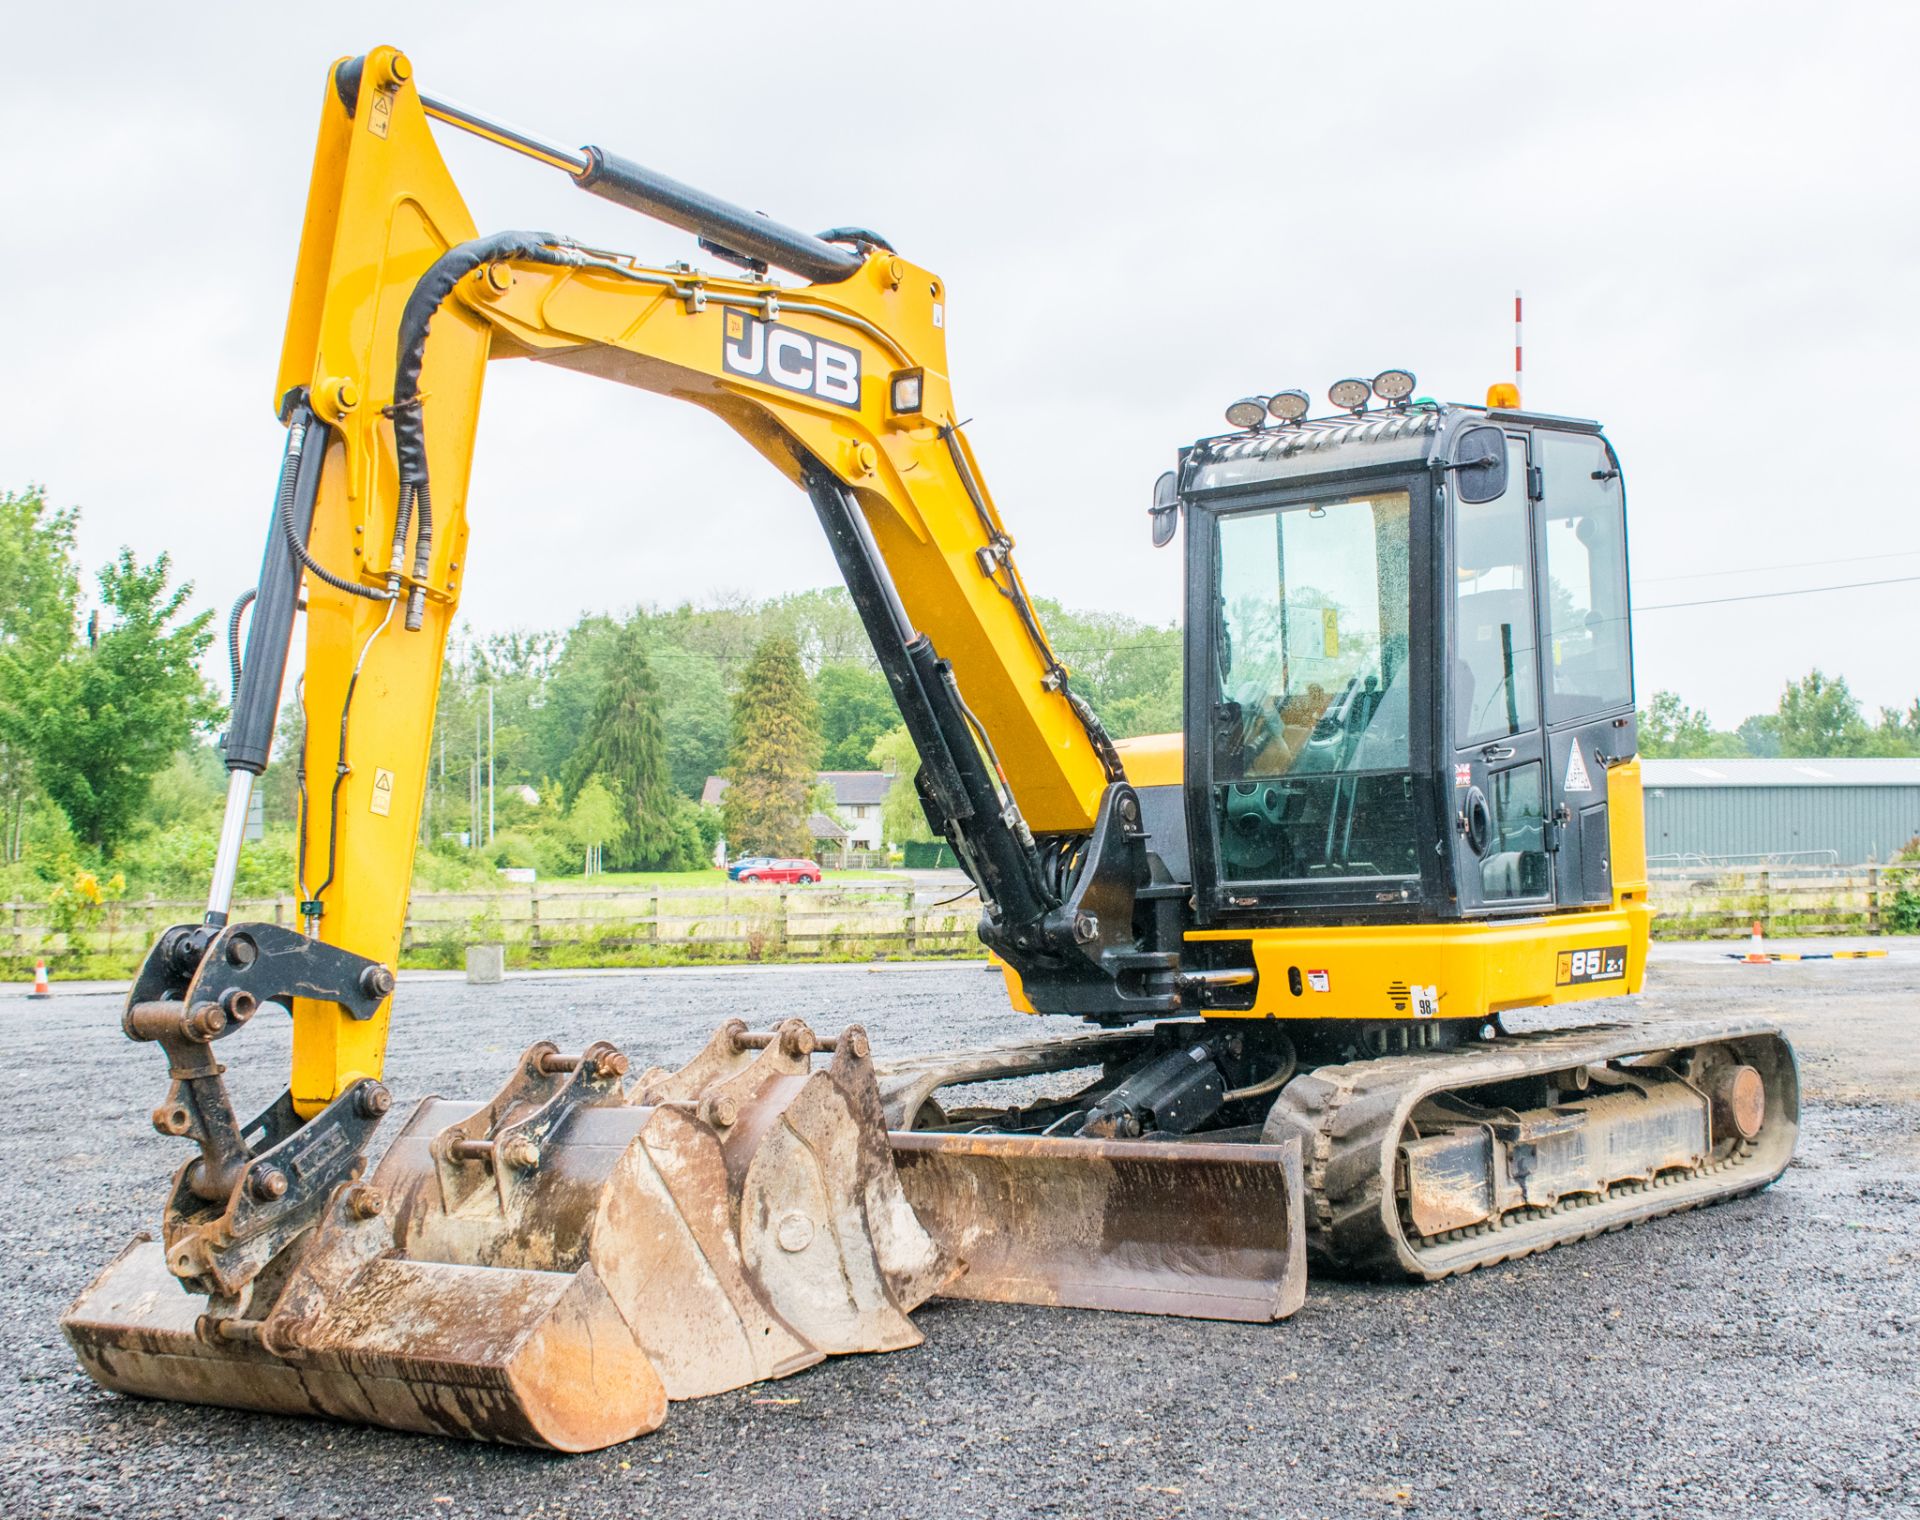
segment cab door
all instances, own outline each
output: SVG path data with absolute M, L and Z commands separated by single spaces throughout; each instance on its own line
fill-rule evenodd
M 1528 437 L 1508 434 L 1507 491 L 1493 502 L 1467 503 L 1452 495 L 1450 575 L 1452 598 L 1444 680 L 1451 740 L 1451 769 L 1442 792 L 1451 798 L 1456 891 L 1462 912 L 1538 911 L 1554 901 L 1556 874 L 1549 811 L 1550 783 L 1541 698 L 1537 543 L 1530 490 Z
M 1607 904 L 1612 898 L 1607 772 L 1636 753 L 1624 499 L 1617 458 L 1599 433 L 1539 430 L 1533 436 L 1541 498 L 1537 506 L 1546 746 L 1549 765 L 1551 820 L 1558 848 L 1556 902 L 1563 906 Z

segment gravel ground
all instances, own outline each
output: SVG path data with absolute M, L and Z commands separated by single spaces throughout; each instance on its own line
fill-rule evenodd
M 0 1230 L 10 1276 L 0 1294 L 0 1340 L 11 1375 L 0 1388 L 0 1501 L 9 1515 L 270 1516 L 853 1516 L 1054 1515 L 1871 1517 L 1920 1514 L 1920 957 L 1751 968 L 1678 947 L 1661 955 L 1647 1009 L 1779 1011 L 1801 1051 L 1808 1106 L 1799 1158 L 1768 1193 L 1429 1287 L 1315 1281 L 1299 1315 L 1271 1328 L 943 1302 L 919 1311 L 925 1346 L 893 1355 L 835 1359 L 782 1384 L 675 1407 L 661 1432 L 625 1447 L 570 1459 L 107 1395 L 80 1375 L 55 1326 L 61 1308 L 134 1230 L 151 1223 L 180 1148 L 152 1134 L 145 1116 L 164 1090 L 160 1061 L 118 1033 L 119 996 L 98 990 L 3 1006 L 10 1069 L 34 1074 L 0 1136 L 0 1164 L 23 1185 Z M 655 973 L 514 979 L 493 989 L 409 977 L 387 1077 L 399 1095 L 485 1095 L 532 1039 L 615 1038 L 641 1063 L 683 1059 L 725 1015 L 867 1023 L 878 1054 L 1026 1036 L 1034 1027 L 1005 1013 L 997 983 L 976 966 Z M 285 1022 L 266 1017 L 225 1049 L 240 1107 L 270 1099 L 285 1068 Z

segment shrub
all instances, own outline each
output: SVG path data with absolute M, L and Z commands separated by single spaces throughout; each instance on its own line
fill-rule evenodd
M 488 848 L 495 868 L 539 868 L 545 863 L 540 841 L 529 834 L 517 831 L 498 833 Z
M 1884 886 L 1890 890 L 1883 900 L 1883 915 L 1886 928 L 1891 932 L 1901 934 L 1920 934 L 1920 837 L 1915 837 L 1899 852 L 1884 878 Z

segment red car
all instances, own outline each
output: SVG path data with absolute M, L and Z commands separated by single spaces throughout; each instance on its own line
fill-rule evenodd
M 779 858 L 754 863 L 739 872 L 737 880 L 750 883 L 757 882 L 814 884 L 822 880 L 822 868 L 813 860 L 793 858 Z

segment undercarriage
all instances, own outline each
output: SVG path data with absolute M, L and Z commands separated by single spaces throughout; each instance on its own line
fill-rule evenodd
M 1285 1319 L 1305 1300 L 1309 1259 L 1337 1271 L 1433 1280 L 1763 1187 L 1786 1167 L 1797 1131 L 1797 1072 L 1786 1040 L 1762 1021 L 1649 1020 L 1531 1036 L 1463 1022 L 1366 1024 L 1188 1021 L 874 1064 L 858 1027 L 825 1041 L 795 1019 L 760 1034 L 733 1020 L 682 1070 L 638 1073 L 608 1044 L 571 1056 L 537 1044 L 490 1104 L 422 1101 L 370 1178 L 353 1164 L 312 1227 L 293 1231 L 301 1188 L 260 1188 L 257 1175 L 319 1172 L 307 1129 L 256 1156 L 218 1204 L 196 1199 L 187 1163 L 161 1241 L 136 1240 L 71 1307 L 64 1326 L 91 1375 L 116 1390 L 574 1450 L 592 1449 L 657 1427 L 670 1403 L 797 1371 L 833 1353 L 893 1350 L 919 1341 L 908 1314 L 929 1295 L 1254 1322 Z
M 1301 1155 L 1305 1249 L 1317 1267 L 1361 1274 L 1435 1280 L 1765 1187 L 1786 1168 L 1798 1128 L 1798 1077 L 1790 1045 L 1764 1020 L 1650 1020 L 1539 1034 L 1511 1034 L 1479 1021 L 1386 1024 L 1168 1023 L 1153 1028 L 902 1060 L 881 1066 L 880 1085 L 897 1151 L 916 1133 L 1130 1138 L 1140 1144 L 1220 1153 L 1222 1165 L 1297 1141 Z M 908 1164 L 902 1174 L 915 1207 L 939 1205 Z

